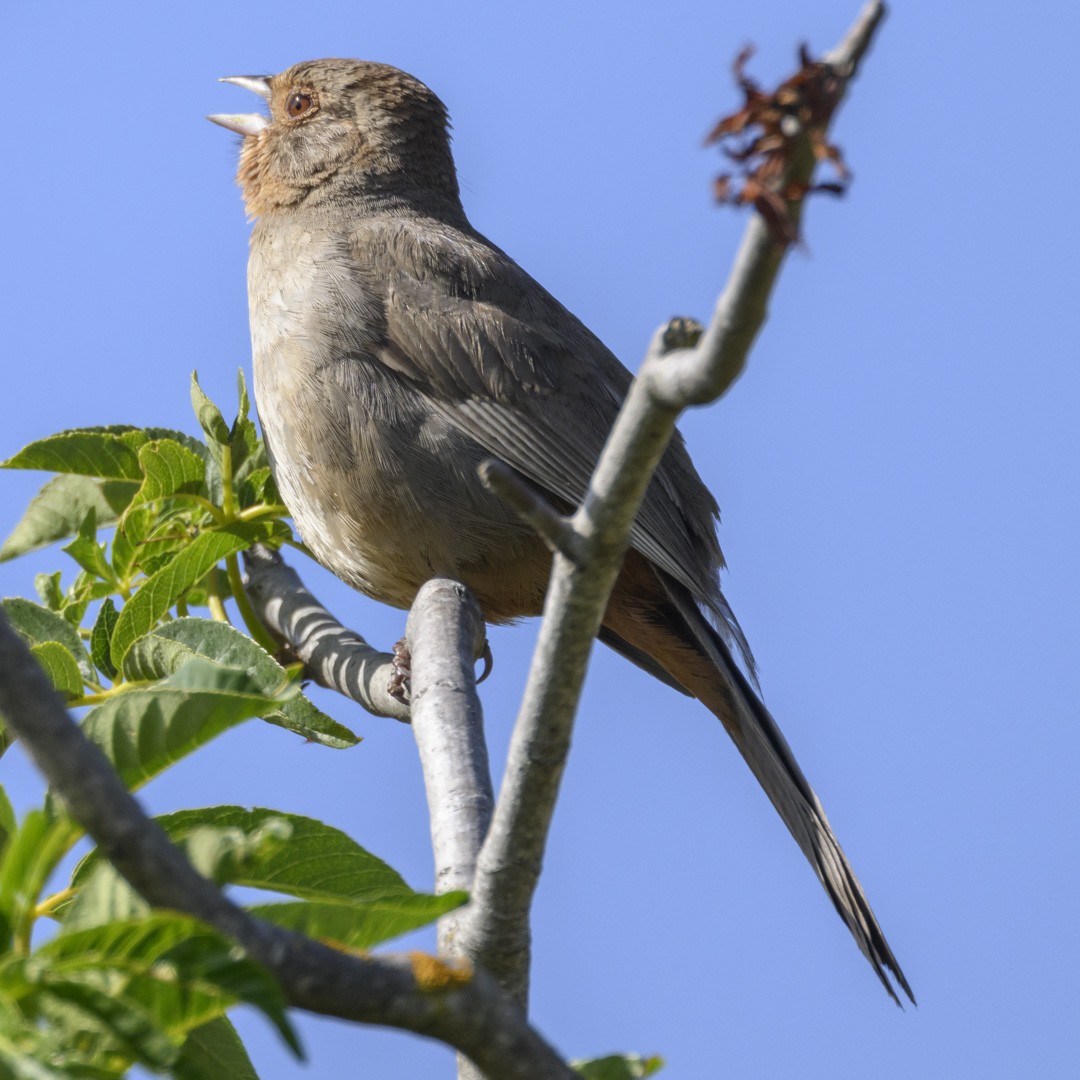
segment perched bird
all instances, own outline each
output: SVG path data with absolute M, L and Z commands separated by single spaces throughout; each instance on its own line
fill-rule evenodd
M 443 575 L 464 582 L 476 596 L 488 621 L 499 624 L 541 613 L 551 554 L 535 533 L 481 483 L 476 470 L 488 457 L 503 461 L 559 508 L 577 505 L 632 377 L 600 340 L 502 251 L 472 228 L 461 205 L 444 104 L 423 83 L 396 68 L 371 62 L 327 58 L 297 65 L 278 75 L 227 78 L 267 99 L 270 113 L 209 117 L 244 136 L 237 177 L 253 226 L 248 281 L 256 403 L 278 486 L 303 539 L 320 561 L 351 586 L 380 601 L 406 609 L 427 579 Z M 723 560 L 716 536 L 717 506 L 676 435 L 650 485 L 600 631 L 601 640 L 670 686 L 697 698 L 720 719 L 808 860 L 885 987 L 899 1003 L 887 970 L 910 998 L 912 993 L 815 795 L 776 724 L 732 655 L 752 671 L 749 649 L 718 584 Z

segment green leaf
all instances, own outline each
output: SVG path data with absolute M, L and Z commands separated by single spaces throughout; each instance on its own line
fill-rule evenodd
M 79 475 L 61 475 L 47 482 L 30 503 L 22 518 L 0 549 L 0 562 L 28 553 L 75 534 L 88 513 L 94 510 L 99 527 L 113 523 L 138 490 L 138 484 L 128 480 L 99 480 Z
M 192 1030 L 188 1035 L 183 1045 L 180 1057 L 173 1065 L 172 1074 L 178 1080 L 259 1080 L 257 1073 L 237 1032 L 227 1017 L 222 1016 Z
M 62 616 L 24 598 L 7 598 L 0 601 L 0 606 L 14 629 L 31 646 L 52 641 L 60 643 L 73 657 L 83 679 L 93 680 L 93 672 L 89 658 L 76 629 Z
M 0 862 L 9 840 L 17 831 L 17 823 L 12 806 L 4 788 L 0 785 Z
M 185 592 L 202 579 L 213 567 L 227 556 L 273 536 L 274 532 L 272 522 L 238 522 L 223 528 L 203 532 L 169 562 L 146 580 L 121 612 L 112 640 L 112 659 L 119 667 L 129 648 L 135 640 L 151 630 Z
M 111 582 L 103 583 L 85 571 L 80 571 L 75 580 L 66 592 L 61 613 L 65 621 L 77 630 L 89 604 L 93 600 L 109 594 L 114 587 Z
M 94 1057 L 119 1057 L 129 1062 L 137 1062 L 157 1072 L 173 1064 L 179 1056 L 177 1041 L 161 1030 L 146 1011 L 133 1002 L 117 995 L 114 987 L 107 991 L 77 978 L 56 978 L 46 971 L 40 977 L 41 990 L 37 1004 L 44 1018 L 55 1028 L 59 1027 L 64 1043 L 78 1045 L 83 1052 Z M 95 971 L 90 977 L 94 981 L 98 975 Z
M 655 1055 L 647 1058 L 634 1054 L 614 1055 L 592 1060 L 571 1062 L 571 1067 L 587 1080 L 638 1080 L 655 1075 L 664 1065 L 663 1059 Z
M 192 372 L 191 393 L 192 406 L 199 422 L 211 443 L 220 446 L 225 446 L 229 444 L 230 432 L 219 409 L 202 390 L 198 382 L 197 372 Z
M 237 805 L 177 811 L 156 819 L 171 837 L 179 841 L 195 829 L 208 826 L 237 829 L 249 835 L 271 820 L 283 820 L 292 828 L 288 843 L 277 850 L 268 851 L 257 861 L 246 864 L 235 883 L 270 890 L 304 899 L 335 900 L 372 900 L 416 895 L 397 872 L 338 829 L 312 818 L 265 808 L 246 809 Z
M 126 679 L 145 681 L 158 679 L 173 673 L 182 664 L 194 656 L 201 656 L 219 663 L 244 670 L 268 693 L 277 692 L 289 676 L 273 657 L 247 636 L 228 624 L 200 618 L 180 618 L 160 626 L 134 643 L 124 659 L 123 670 Z M 310 740 L 335 749 L 351 747 L 361 741 L 354 733 L 322 712 L 300 693 L 284 704 L 263 714 L 264 720 L 292 731 Z
M 83 721 L 83 732 L 106 753 L 129 788 L 140 786 L 165 768 L 238 723 L 280 705 L 282 698 L 266 693 L 244 672 L 196 659 L 187 663 L 174 675 L 155 686 L 124 691 L 91 710 Z
M 81 525 L 75 538 L 61 550 L 69 555 L 88 573 L 94 577 L 115 584 L 115 576 L 106 556 L 104 544 L 99 544 L 96 539 L 97 531 L 96 512 L 92 507 Z
M 66 817 L 50 818 L 43 810 L 32 810 L 24 818 L 4 849 L 0 867 L 0 954 L 9 949 L 15 936 L 27 937 L 39 896 L 53 870 L 82 830 Z
M 130 582 L 139 570 L 150 575 L 174 557 L 177 552 L 190 543 L 196 534 L 192 531 L 189 519 L 174 513 L 163 514 L 145 504 L 129 507 L 118 525 L 113 539 L 112 562 L 117 578 Z
M 62 432 L 30 444 L 2 463 L 0 467 L 7 468 L 36 469 L 110 479 L 127 480 L 141 479 L 141 472 L 136 453 L 121 435 L 102 430 L 79 429 Z
M 91 632 L 90 644 L 92 663 L 110 680 L 115 679 L 117 672 L 111 658 L 111 638 L 119 617 L 115 606 L 111 598 L 106 598 L 101 606 Z
M 205 485 L 206 463 L 202 457 L 175 440 L 161 439 L 146 444 L 139 449 L 138 456 L 145 478 L 133 505 L 156 501 L 178 493 L 202 493 Z
M 50 641 L 30 646 L 30 651 L 55 687 L 64 697 L 67 702 L 80 698 L 83 693 L 83 679 L 76 662 L 69 651 L 58 642 Z
M 37 1032 L 10 1032 L 4 1031 L 0 1036 L 0 1076 L 5 1080 L 68 1080 L 85 1074 L 71 1071 L 62 1065 L 58 1068 L 47 1065 L 34 1054 L 33 1043 L 41 1041 Z
M 239 481 L 242 466 L 244 474 L 253 467 L 252 456 L 260 454 L 261 445 L 255 425 L 249 417 L 250 402 L 243 372 L 241 368 L 237 373 L 239 403 L 238 412 L 231 429 L 229 442 L 232 452 L 234 480 Z M 264 460 L 255 464 L 266 464 Z
M 264 1012 L 296 1055 L 302 1055 L 296 1037 L 287 1020 L 280 988 L 269 972 L 246 957 L 242 949 L 204 924 L 184 916 L 161 912 L 143 918 L 107 924 L 60 935 L 37 950 L 27 965 L 28 974 L 51 978 L 79 979 L 122 996 L 126 1003 L 142 1007 L 159 1029 L 177 1036 L 223 1014 L 226 1009 L 243 1000 Z
M 245 509 L 251 506 L 263 504 L 268 505 L 275 505 L 280 504 L 281 500 L 269 466 L 264 465 L 253 469 L 247 474 L 239 485 L 237 491 L 237 497 L 240 507 Z
M 325 942 L 333 942 L 340 948 L 367 949 L 433 922 L 443 915 L 467 902 L 468 894 L 464 892 L 453 892 L 437 896 L 417 893 L 389 899 L 360 902 L 305 901 L 287 902 L 250 906 L 251 913 L 274 924 Z
M 183 847 L 204 874 L 216 880 L 298 897 L 306 902 L 263 904 L 251 910 L 269 921 L 319 939 L 330 939 L 348 948 L 365 949 L 424 925 L 466 902 L 466 894 L 459 892 L 435 896 L 414 892 L 394 870 L 339 830 L 311 818 L 262 808 L 221 806 L 176 812 L 155 819 L 173 841 Z M 64 931 L 145 911 L 145 905 L 96 850 L 80 862 L 71 879 L 78 896 L 64 913 Z M 279 833 L 283 825 L 288 829 L 287 837 Z
M 34 576 L 35 589 L 43 605 L 51 611 L 58 612 L 64 607 L 64 597 L 61 585 L 61 572 L 57 571 L 50 574 L 40 573 Z

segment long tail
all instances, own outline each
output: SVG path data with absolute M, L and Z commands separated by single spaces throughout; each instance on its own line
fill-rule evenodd
M 674 680 L 709 708 L 719 718 L 816 873 L 836 909 L 892 999 L 902 1005 L 887 972 L 914 1004 L 915 997 L 881 930 L 867 898 L 830 825 L 821 804 L 801 770 L 779 727 L 733 660 L 730 651 L 685 589 L 655 571 L 667 594 L 666 604 L 641 603 L 641 590 L 634 590 L 634 597 L 616 587 L 601 638 L 645 668 L 662 667 L 667 682 Z

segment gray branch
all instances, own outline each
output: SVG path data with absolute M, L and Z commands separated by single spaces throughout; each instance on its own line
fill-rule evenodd
M 279 553 L 260 544 L 244 553 L 245 589 L 256 613 L 275 636 L 288 644 L 305 666 L 305 673 L 319 685 L 337 691 L 375 715 L 409 721 L 409 706 L 390 695 L 387 689 L 394 671 L 392 655 L 374 649 L 358 634 L 344 626 L 307 590 L 296 571 L 286 564 Z
M 475 659 L 484 646 L 485 627 L 480 609 L 468 590 L 458 583 L 442 578 L 430 581 L 419 591 L 408 618 L 407 635 L 411 657 L 412 728 L 419 750 L 428 802 L 435 864 L 435 892 L 471 889 L 478 854 L 490 822 L 494 801 L 481 709 L 473 673 Z M 452 912 L 439 921 L 439 949 L 445 955 L 462 955 L 456 941 L 460 912 Z
M 558 544 L 540 632 L 520 712 L 514 728 L 505 775 L 490 831 L 483 846 L 461 939 L 466 951 L 524 1005 L 527 998 L 529 916 L 589 656 L 628 544 L 629 532 L 649 482 L 672 435 L 678 415 L 685 407 L 717 400 L 730 388 L 744 367 L 750 349 L 766 317 L 767 302 L 786 252 L 757 214 L 749 222 L 734 265 L 707 330 L 693 348 L 671 348 L 683 327 L 671 322 L 656 335 L 608 439 L 581 507 L 568 522 L 578 540 Z M 885 11 L 882 2 L 867 3 L 852 31 L 828 58 L 847 87 Z M 808 183 L 815 167 L 808 136 L 804 138 L 784 181 Z M 533 509 L 522 517 L 528 522 L 544 516 Z M 790 211 L 797 217 L 802 205 L 797 203 Z M 573 549 L 573 561 L 562 552 Z
M 447 961 L 419 954 L 358 957 L 337 952 L 317 942 L 263 922 L 231 903 L 214 884 L 201 876 L 131 796 L 100 749 L 87 740 L 27 648 L 0 611 L 0 714 L 19 738 L 52 787 L 107 858 L 150 905 L 197 917 L 237 943 L 275 975 L 291 1005 L 329 1016 L 396 1027 L 444 1041 L 472 1060 L 492 1080 L 572 1080 L 576 1075 L 526 1021 L 520 1009 L 484 972 L 475 970 L 468 961 Z
M 481 708 L 473 672 L 475 660 L 485 645 L 485 625 L 477 602 L 463 585 L 446 579 L 432 579 L 419 592 L 410 611 L 406 632 L 411 660 L 411 687 L 412 727 L 420 755 L 428 802 L 435 867 L 435 891 L 471 890 L 478 854 L 490 823 L 494 802 Z M 449 913 L 438 921 L 439 955 L 472 961 L 458 940 L 466 907 Z M 458 1055 L 458 1080 L 481 1080 L 482 1075 L 468 1058 Z

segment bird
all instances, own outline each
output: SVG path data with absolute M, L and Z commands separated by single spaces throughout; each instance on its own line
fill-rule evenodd
M 423 82 L 399 69 L 369 60 L 325 59 L 299 63 L 278 74 L 225 78 L 265 98 L 268 113 L 218 114 L 209 119 L 242 136 L 237 177 L 252 228 L 247 276 L 255 399 L 273 474 L 302 539 L 321 563 L 352 587 L 385 604 L 408 609 L 423 583 L 439 575 L 462 582 L 475 594 L 487 623 L 504 624 L 541 613 L 552 563 L 548 546 L 477 475 L 484 461 L 498 460 L 557 509 L 577 506 L 633 376 L 602 342 L 508 255 L 472 227 L 462 206 L 445 105 Z M 724 562 L 717 535 L 719 509 L 676 432 L 647 490 L 598 638 L 671 688 L 699 699 L 721 722 L 805 856 L 841 917 L 892 999 L 901 1004 L 894 982 L 914 1004 L 914 996 L 814 791 L 757 690 L 751 651 L 719 584 Z

